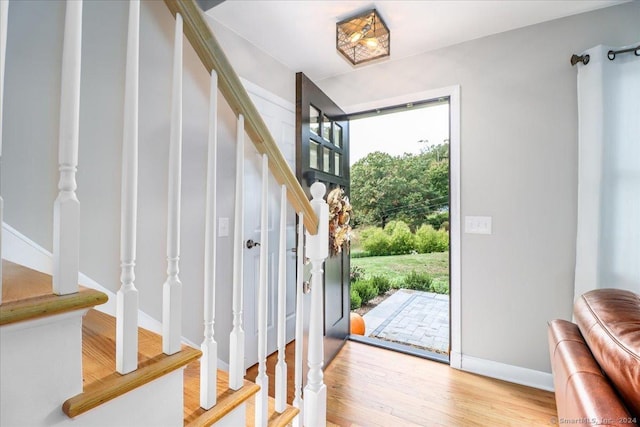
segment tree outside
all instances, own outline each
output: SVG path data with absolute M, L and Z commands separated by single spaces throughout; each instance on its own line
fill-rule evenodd
M 351 168 L 351 201 L 354 208 L 353 223 L 354 228 L 369 226 L 376 226 L 384 229 L 390 221 L 403 221 L 415 232 L 422 224 L 430 224 L 438 229 L 444 220 L 434 224 L 428 220 L 429 215 L 438 214 L 448 220 L 449 190 L 449 144 L 440 144 L 424 148 L 419 154 L 407 154 L 396 156 L 376 151 L 357 161 Z

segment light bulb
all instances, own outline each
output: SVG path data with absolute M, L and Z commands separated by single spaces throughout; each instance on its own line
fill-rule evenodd
M 356 32 L 354 32 L 350 37 L 350 41 L 351 43 L 355 43 L 359 41 L 363 36 L 362 32 L 358 31 Z
M 366 46 L 371 49 L 373 49 L 377 48 L 379 43 L 377 38 L 373 37 L 371 37 L 364 40 L 363 41 Z

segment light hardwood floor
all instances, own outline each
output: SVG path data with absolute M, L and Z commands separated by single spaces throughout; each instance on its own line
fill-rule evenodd
M 556 415 L 556 407 L 553 393 L 488 378 L 456 370 L 446 365 L 354 342 L 347 342 L 339 354 L 326 369 L 324 379 L 328 389 L 328 421 L 343 427 L 365 426 L 369 427 L 456 426 L 549 426 Z
M 447 365 L 359 343 L 348 341 L 337 356 L 326 369 L 324 379 L 328 389 L 328 425 L 346 427 L 477 426 L 551 426 L 553 418 L 557 416 L 553 393 L 531 388 L 455 370 Z M 288 365 L 288 401 L 291 402 L 293 393 L 293 342 L 287 346 L 286 357 Z M 276 360 L 276 354 L 269 356 L 267 369 L 270 379 L 270 395 L 273 395 L 273 372 Z M 253 381 L 257 372 L 257 365 L 248 370 L 246 378 Z

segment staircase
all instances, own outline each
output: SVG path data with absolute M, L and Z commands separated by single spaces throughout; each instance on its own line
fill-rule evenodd
M 247 380 L 238 391 L 228 388 L 228 373 L 218 370 L 217 404 L 208 411 L 199 406 L 200 351 L 185 345 L 180 352 L 167 357 L 162 351 L 162 336 L 139 327 L 139 368 L 131 374 L 121 375 L 115 371 L 115 318 L 92 308 L 106 302 L 107 296 L 99 291 L 83 288 L 76 294 L 58 296 L 52 293 L 52 276 L 3 260 L 3 303 L 0 307 L 0 323 L 4 349 L 13 356 L 23 354 L 27 349 L 19 350 L 17 331 L 40 327 L 51 333 L 51 328 L 63 329 L 58 319 L 66 313 L 82 318 L 82 392 L 64 401 L 62 411 L 70 418 L 81 420 L 84 425 L 100 425 L 104 418 L 104 410 L 96 415 L 93 410 L 126 394 L 128 399 L 113 403 L 107 412 L 124 413 L 125 417 L 118 422 L 118 418 L 110 414 L 106 424 L 151 425 L 168 425 L 167 420 L 175 417 L 175 411 L 158 410 L 158 401 L 148 397 L 167 393 L 156 379 L 165 382 L 175 372 L 184 369 L 184 406 L 174 405 L 182 416 L 185 426 L 211 426 L 222 420 L 233 425 L 233 411 L 245 409 L 246 419 L 252 421 L 254 404 L 252 399 L 260 387 Z M 2 379 L 14 384 L 23 384 L 35 372 L 57 370 L 58 361 L 73 357 L 76 350 L 64 340 L 66 349 L 57 350 L 70 353 L 61 357 L 36 357 L 43 362 L 40 370 L 33 361 L 26 358 L 23 367 L 4 362 L 4 353 Z M 17 408 L 27 402 L 38 401 L 32 391 L 42 388 L 38 378 L 38 387 L 12 387 L 11 393 L 3 393 L 3 413 L 18 414 Z M 287 426 L 299 411 L 290 406 L 281 415 L 273 409 L 275 400 L 271 398 L 268 426 Z M 2 425 L 23 425 L 28 419 L 23 415 L 18 418 L 3 419 Z M 64 334 L 75 335 L 78 328 L 65 328 Z M 12 382 L 12 376 L 20 377 L 19 382 Z M 24 412 L 32 412 L 35 408 L 29 407 Z M 137 390 L 138 396 L 127 394 Z M 155 421 L 150 413 L 157 413 Z M 71 379 L 73 375 L 60 375 Z M 22 343 L 29 345 L 38 343 L 34 342 Z
M 131 0 L 128 19 L 122 154 L 122 205 L 120 242 L 121 286 L 115 298 L 117 310 L 111 313 L 99 307 L 109 299 L 104 292 L 78 286 L 80 247 L 80 205 L 76 193 L 76 171 L 80 144 L 78 137 L 82 39 L 82 0 L 66 0 L 62 68 L 62 88 L 60 104 L 58 196 L 53 207 L 54 234 L 51 276 L 3 259 L 1 271 L 0 328 L 0 426 L 96 425 L 167 426 L 324 426 L 326 422 L 326 388 L 322 381 L 322 265 L 328 250 L 328 208 L 324 200 L 325 185 L 313 184 L 311 204 L 289 167 L 275 141 L 210 30 L 195 0 L 165 0 L 176 20 L 170 132 L 167 249 L 167 278 L 163 287 L 162 334 L 139 327 L 139 293 L 135 284 L 138 188 L 138 68 L 140 20 L 140 0 Z M 302 264 L 305 256 L 312 261 L 312 312 L 309 330 L 309 378 L 303 399 L 301 379 L 302 365 L 302 322 L 297 322 L 295 400 L 286 402 L 286 366 L 277 368 L 275 397 L 269 396 L 266 369 L 266 333 L 268 274 L 266 244 L 261 249 L 259 297 L 257 312 L 259 336 L 258 349 L 259 368 L 256 384 L 244 379 L 243 281 L 242 268 L 244 237 L 242 233 L 244 141 L 245 131 L 262 157 L 262 242 L 267 242 L 268 214 L 268 179 L 275 179 L 281 186 L 280 242 L 285 242 L 286 204 L 290 204 L 298 214 L 297 317 L 302 320 Z M 211 76 L 211 90 L 206 204 L 203 342 L 199 350 L 184 343 L 181 330 L 183 321 L 182 286 L 179 276 L 180 240 L 182 113 L 182 47 L 183 31 Z M 217 227 L 217 134 L 218 89 L 237 117 L 237 142 L 234 234 L 233 239 L 233 327 L 230 333 L 229 371 L 219 370 L 215 323 Z M 12 24 L 8 0 L 0 0 L 0 105 L 11 107 L 5 103 L 4 78 L 7 26 Z M 284 355 L 284 309 L 278 317 L 278 351 Z M 286 246 L 280 243 L 280 265 L 283 272 Z M 286 277 L 280 272 L 278 292 L 284 293 Z M 0 197 L 0 224 L 3 216 L 3 201 Z

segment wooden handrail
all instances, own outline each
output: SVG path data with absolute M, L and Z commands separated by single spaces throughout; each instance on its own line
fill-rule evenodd
M 195 0 L 164 0 L 167 6 L 174 16 L 177 12 L 183 17 L 184 27 L 184 33 L 209 73 L 213 69 L 218 73 L 220 90 L 236 115 L 243 114 L 245 118 L 245 129 L 259 153 L 268 155 L 270 171 L 280 185 L 285 185 L 287 189 L 287 198 L 298 213 L 303 211 L 306 230 L 313 235 L 317 234 L 318 226 L 318 219 L 305 193 L 278 147 L 274 139 L 219 44 L 215 38 Z

